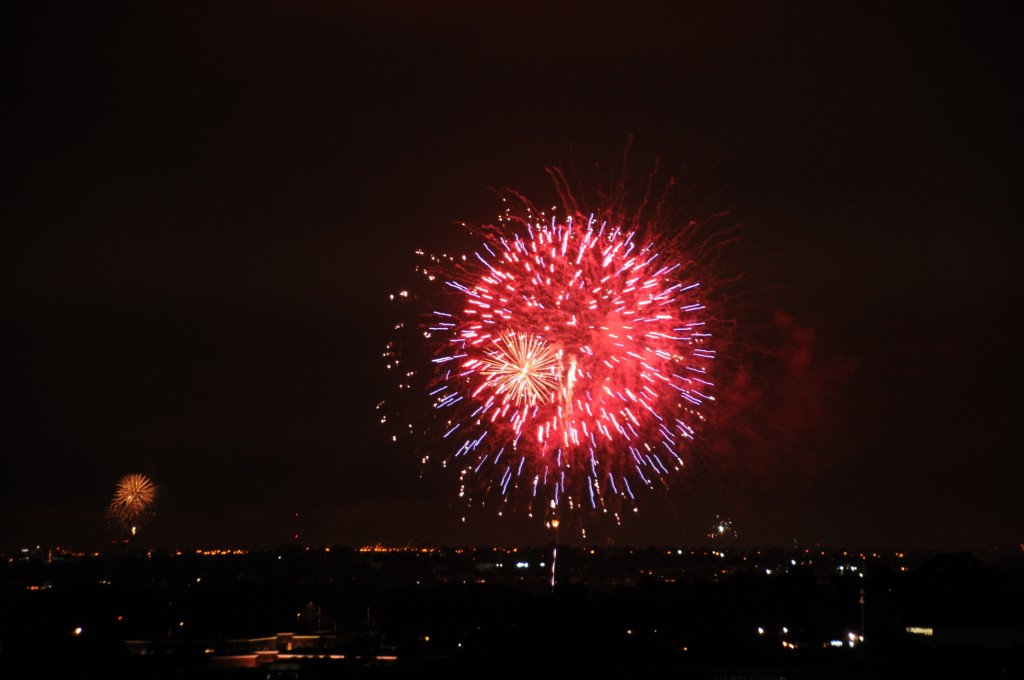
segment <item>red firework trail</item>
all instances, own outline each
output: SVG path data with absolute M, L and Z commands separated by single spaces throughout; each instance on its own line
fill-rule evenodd
M 716 353 L 693 257 L 680 248 L 678 232 L 663 232 L 657 220 L 644 224 L 616 217 L 613 209 L 596 214 L 580 212 L 573 200 L 564 200 L 564 216 L 547 215 L 515 195 L 497 224 L 476 230 L 480 246 L 461 257 L 431 256 L 422 271 L 438 290 L 428 303 L 434 305 L 419 330 L 432 351 L 425 396 L 441 427 L 421 433 L 443 459 L 460 470 L 460 496 L 471 496 L 480 488 L 505 500 L 544 508 L 550 518 L 567 509 L 618 512 L 623 505 L 636 509 L 637 494 L 683 469 L 683 456 L 703 420 L 702 409 L 715 398 L 711 370 Z M 396 369 L 401 362 L 393 344 L 385 355 Z

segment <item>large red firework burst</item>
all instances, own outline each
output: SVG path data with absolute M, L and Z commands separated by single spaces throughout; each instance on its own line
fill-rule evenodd
M 423 389 L 434 417 L 431 428 L 406 425 L 432 453 L 459 470 L 460 496 L 527 505 L 529 511 L 542 510 L 549 521 L 565 510 L 611 512 L 618 520 L 623 507 L 636 511 L 638 495 L 682 470 L 685 456 L 704 419 L 703 409 L 715 398 L 712 371 L 716 350 L 695 258 L 686 248 L 694 223 L 668 224 L 658 207 L 626 213 L 615 200 L 598 211 L 581 210 L 556 171 L 563 206 L 543 212 L 517 193 L 504 194 L 506 208 L 495 225 L 468 228 L 479 244 L 475 251 L 458 256 L 429 256 L 420 270 L 436 289 L 424 299 L 429 306 L 415 331 L 430 350 L 426 381 L 414 380 L 420 369 L 404 361 L 399 343 L 391 343 L 385 355 L 389 368 L 403 376 L 402 389 Z

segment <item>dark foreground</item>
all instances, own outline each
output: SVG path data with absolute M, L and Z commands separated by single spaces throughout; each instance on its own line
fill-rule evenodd
M 729 680 L 828 678 L 1024 678 L 1024 556 L 1020 550 L 922 555 L 825 549 L 560 549 L 552 573 L 553 546 L 533 549 L 324 549 L 289 546 L 272 551 L 121 551 L 116 554 L 84 555 L 37 549 L 6 553 L 0 568 L 0 678 L 272 678 L 505 677 L 682 678 Z

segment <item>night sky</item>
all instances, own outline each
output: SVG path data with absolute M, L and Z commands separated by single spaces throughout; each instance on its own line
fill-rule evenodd
M 731 371 L 704 446 L 667 496 L 618 528 L 596 529 L 589 541 L 620 546 L 701 542 L 717 515 L 733 519 L 741 544 L 821 544 L 900 548 L 971 549 L 1024 542 L 1021 334 L 1022 274 L 1020 12 L 1014 3 L 633 2 L 402 3 L 284 2 L 39 4 L 5 8 L 4 342 L 0 547 L 36 544 L 102 549 L 110 540 L 103 513 L 118 478 L 131 471 L 150 475 L 160 487 L 156 516 L 138 539 L 143 546 L 275 546 L 293 539 L 314 544 L 544 544 L 553 538 L 536 520 L 461 510 L 453 471 L 421 467 L 413 452 L 390 443 L 373 407 L 387 395 L 381 353 L 394 320 L 387 296 L 411 280 L 412 252 L 463 244 L 458 222 L 490 223 L 502 208 L 492 188 L 512 187 L 546 205 L 556 198 L 545 167 L 617 168 L 632 138 L 628 165 L 635 176 L 659 163 L 700 211 L 725 212 L 742 239 L 724 269 L 735 327 Z

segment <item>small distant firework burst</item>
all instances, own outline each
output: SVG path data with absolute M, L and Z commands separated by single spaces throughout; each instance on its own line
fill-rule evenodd
M 156 486 L 148 477 L 142 474 L 135 473 L 126 475 L 118 482 L 114 495 L 107 508 L 107 515 L 108 521 L 111 525 L 127 531 L 132 535 L 136 535 L 139 527 L 151 516 L 156 494 Z
M 716 517 L 716 520 L 708 533 L 708 538 L 713 540 L 720 539 L 733 539 L 739 537 L 730 519 L 720 517 Z
M 426 450 L 424 464 L 434 454 L 459 470 L 459 495 L 469 502 L 499 500 L 499 511 L 507 504 L 543 512 L 549 526 L 565 511 L 611 513 L 618 522 L 624 507 L 637 511 L 637 496 L 679 472 L 715 391 L 711 371 L 716 355 L 696 255 L 686 249 L 696 223 L 668 224 L 662 211 L 645 197 L 640 210 L 626 212 L 615 200 L 593 212 L 580 209 L 560 173 L 552 172 L 562 199 L 562 210 L 542 211 L 516 193 L 503 196 L 506 207 L 497 224 L 467 229 L 479 240 L 475 251 L 461 256 L 419 254 L 427 260 L 419 269 L 434 290 L 423 297 L 420 323 L 396 325 L 396 331 L 419 334 L 408 341 L 426 346 L 426 371 L 408 361 L 402 341 L 392 341 L 384 354 L 388 368 L 400 376 L 399 389 L 421 392 L 419 409 L 435 416 L 427 427 L 414 425 L 408 414 L 398 414 L 406 433 L 418 437 Z M 406 303 L 421 297 L 404 290 L 391 299 Z

